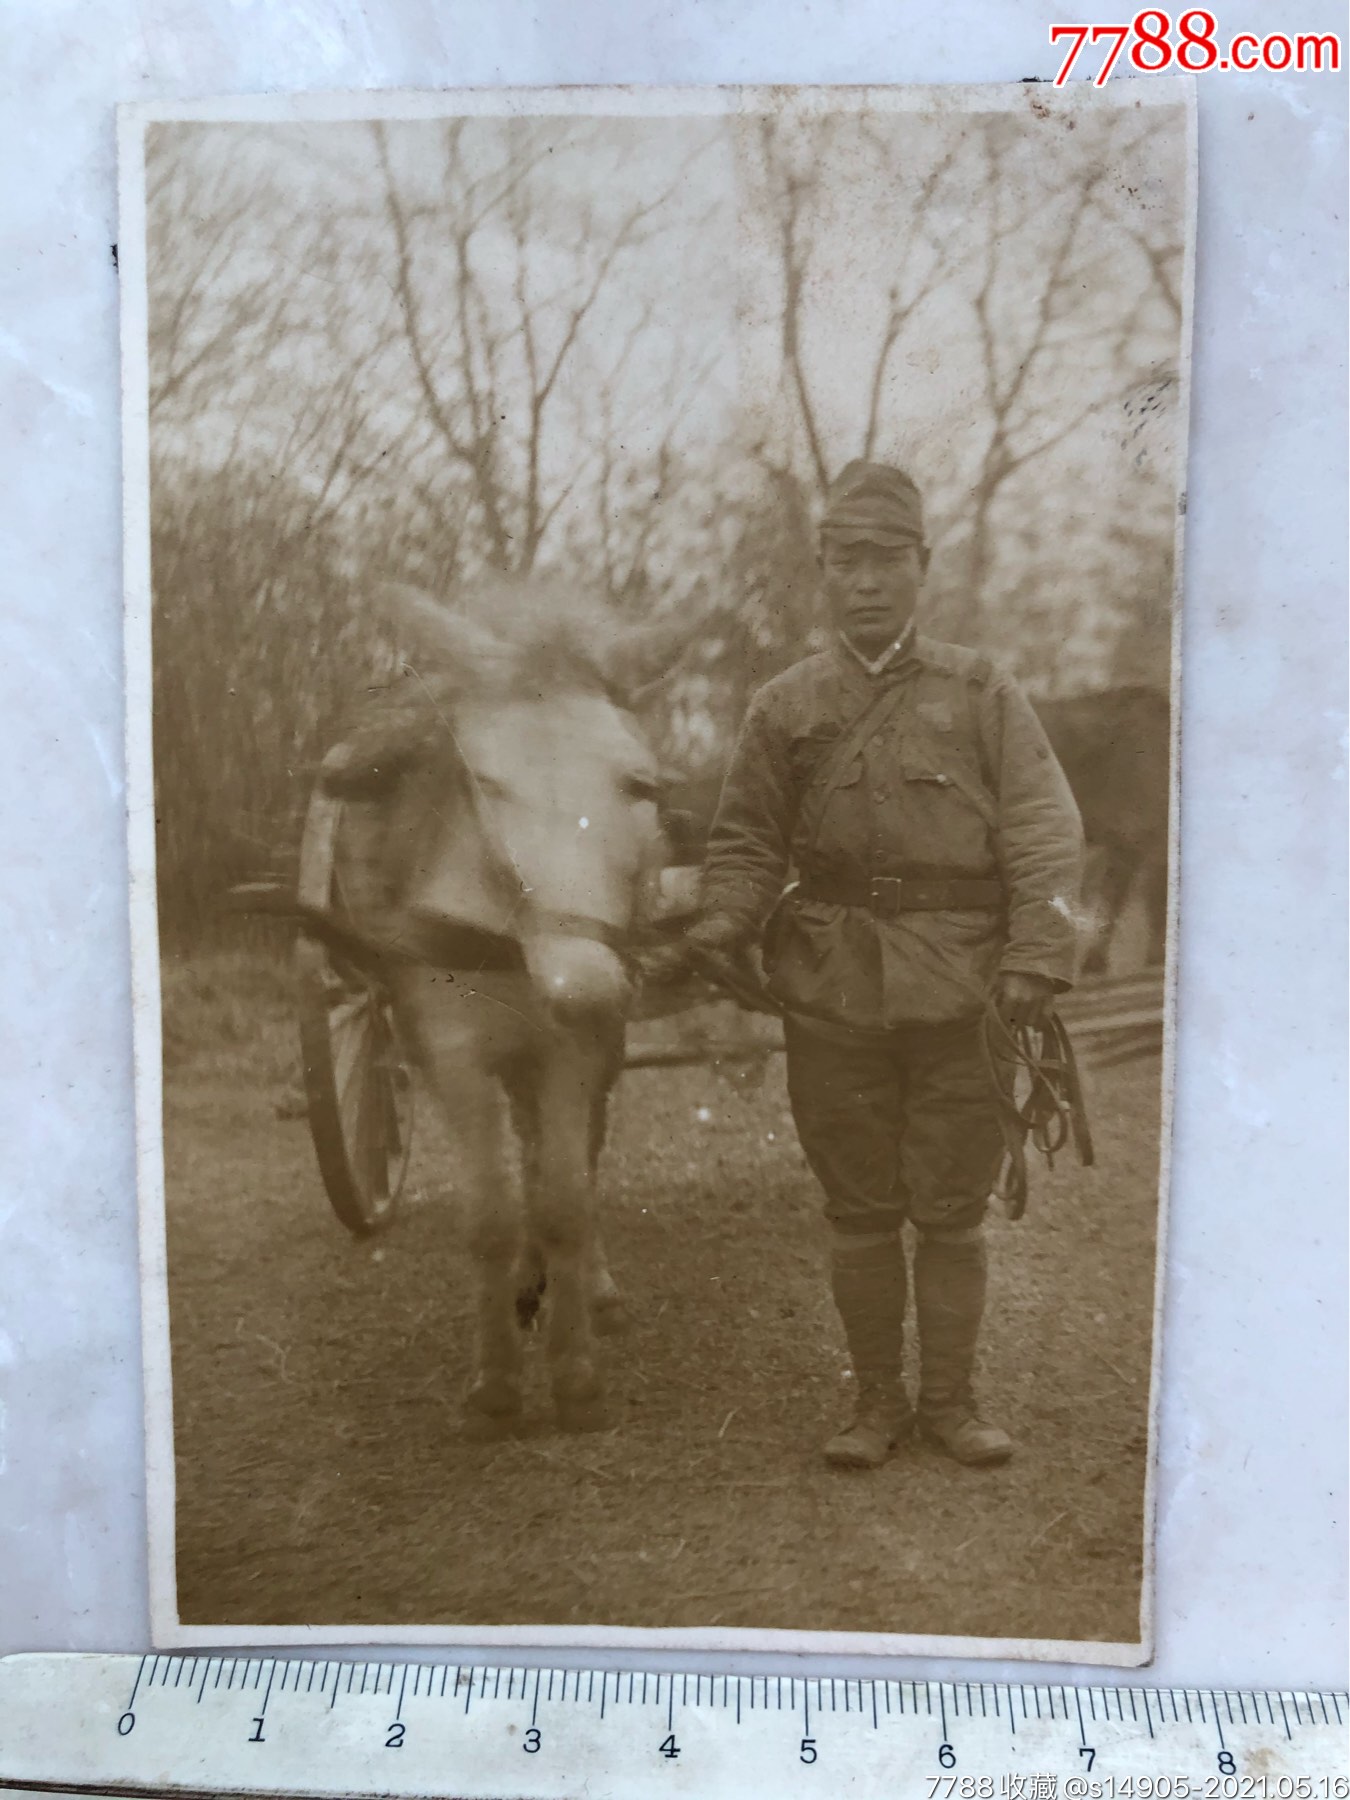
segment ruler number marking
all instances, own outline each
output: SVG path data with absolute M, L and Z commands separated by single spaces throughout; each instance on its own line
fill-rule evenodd
M 252 1718 L 253 1730 L 247 1742 L 261 1744 L 267 1742 L 264 1733 L 266 1710 L 277 1668 L 277 1664 L 274 1658 L 270 1664 L 267 1684 L 260 1713 Z M 264 1664 L 260 1660 L 257 1675 L 253 1683 L 255 1690 L 260 1683 Z M 247 1666 L 246 1664 L 245 1684 L 247 1680 Z
M 1084 1722 L 1081 1707 L 1081 1698 L 1079 1690 L 1075 1687 L 1075 1704 L 1078 1720 L 1080 1739 L 1078 1755 L 1087 1757 L 1087 1772 L 1091 1774 L 1095 1761 L 1096 1749 L 1087 1742 Z M 1092 1705 L 1091 1692 L 1089 1687 L 1089 1704 L 1092 1715 L 1095 1721 L 1095 1709 Z M 1060 1694 L 1064 1697 L 1064 1689 Z

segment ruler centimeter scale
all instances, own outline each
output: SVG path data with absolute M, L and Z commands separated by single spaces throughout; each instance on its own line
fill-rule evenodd
M 463 1796 L 469 1800 L 585 1794 L 595 1800 L 668 1792 L 713 1800 L 742 1795 L 914 1796 L 916 1800 L 1350 1800 L 1350 1709 L 1345 1692 L 1272 1692 L 665 1672 L 209 1655 L 33 1655 L 0 1660 L 0 1797 L 17 1793 Z

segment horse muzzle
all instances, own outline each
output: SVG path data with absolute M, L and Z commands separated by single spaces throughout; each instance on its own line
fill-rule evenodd
M 632 985 L 619 954 L 606 943 L 588 937 L 550 934 L 529 938 L 524 945 L 526 965 L 536 991 L 559 1023 L 570 1026 L 598 1016 L 623 1014 L 632 998 Z

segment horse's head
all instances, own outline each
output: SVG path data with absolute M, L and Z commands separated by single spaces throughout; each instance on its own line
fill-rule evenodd
M 533 587 L 494 588 L 497 611 L 455 616 L 419 596 L 403 596 L 397 607 L 412 678 L 435 692 L 438 747 L 423 769 L 420 840 L 406 899 L 419 915 L 467 925 L 518 941 L 537 994 L 560 1019 L 622 1007 L 630 994 L 622 950 L 659 870 L 662 843 L 657 814 L 658 774 L 654 759 L 624 701 L 631 688 L 652 677 L 652 634 L 597 634 L 596 623 Z

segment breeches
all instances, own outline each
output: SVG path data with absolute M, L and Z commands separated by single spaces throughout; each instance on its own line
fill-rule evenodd
M 788 1090 L 797 1132 L 807 1160 L 826 1193 L 826 1217 L 840 1233 L 866 1235 L 893 1232 L 907 1219 L 919 1227 L 962 1231 L 980 1225 L 1004 1149 L 995 1100 L 981 1048 L 978 1021 L 905 1027 L 881 1037 L 835 1041 L 789 1015 L 786 1024 Z

